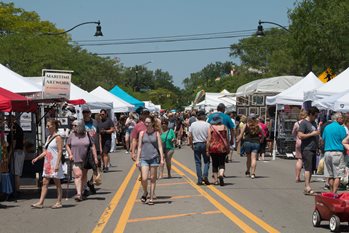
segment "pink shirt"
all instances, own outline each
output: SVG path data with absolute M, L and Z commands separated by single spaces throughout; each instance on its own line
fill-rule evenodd
M 132 131 L 130 138 L 131 136 L 131 141 L 134 138 L 138 140 L 139 136 L 139 133 L 142 131 L 146 131 L 147 128 L 146 127 L 143 121 L 139 121 L 141 122 L 138 122 Z

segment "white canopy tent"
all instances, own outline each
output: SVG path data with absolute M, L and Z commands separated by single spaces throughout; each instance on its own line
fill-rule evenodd
M 302 79 L 302 77 L 296 76 L 278 76 L 276 77 L 268 78 L 255 80 L 251 82 L 241 86 L 237 89 L 236 96 L 246 96 L 259 93 L 279 93 L 292 86 L 298 82 Z
M 316 89 L 323 85 L 323 82 L 317 78 L 313 72 L 310 72 L 308 75 L 292 86 L 278 94 L 274 96 L 267 96 L 266 100 L 266 104 L 269 105 L 283 104 L 284 105 L 295 105 L 302 106 L 302 105 L 304 101 L 304 92 Z
M 236 109 L 236 97 L 232 96 L 235 95 L 231 93 L 226 90 L 221 91 L 223 92 L 218 93 L 214 93 L 206 92 L 205 95 L 205 99 L 196 105 L 199 109 L 205 109 L 206 113 L 212 109 L 216 109 L 219 104 L 222 103 L 226 106 L 226 111 L 235 111 Z
M 35 85 L 34 85 L 30 82 L 20 75 L 14 72 L 1 64 L 0 65 L 0 86 L 3 88 L 15 93 L 19 93 L 24 95 L 26 96 L 33 97 L 37 94 L 41 93 L 42 89 Z
M 345 112 L 349 112 L 349 95 L 348 91 L 345 91 L 340 93 L 334 94 L 331 96 L 327 97 L 323 99 L 319 99 L 312 102 L 312 106 L 315 106 L 319 108 L 320 109 L 325 109 L 334 111 Z
M 304 97 L 304 101 L 313 101 L 326 98 L 332 95 L 337 93 L 341 93 L 349 90 L 349 85 L 348 87 L 349 81 L 349 66 L 348 68 L 333 79 L 328 82 L 320 87 L 316 89 L 311 91 L 305 92 Z
M 74 100 L 81 99 L 85 100 L 87 106 L 91 109 L 110 109 L 114 108 L 112 102 L 103 100 L 95 96 L 84 90 L 72 83 L 71 82 L 70 91 L 70 99 L 68 100 Z M 39 76 L 41 77 L 26 77 L 27 81 L 28 80 L 38 87 L 42 90 L 43 81 L 43 77 Z
M 151 112 L 160 112 L 160 108 L 156 105 L 154 104 L 150 101 L 141 101 L 144 102 L 145 106 L 145 108 L 146 108 Z
M 105 101 L 111 102 L 113 103 L 113 107 L 112 111 L 115 112 L 130 112 L 134 110 L 134 105 L 131 104 L 119 98 L 103 88 L 99 86 L 92 91 L 89 93 Z

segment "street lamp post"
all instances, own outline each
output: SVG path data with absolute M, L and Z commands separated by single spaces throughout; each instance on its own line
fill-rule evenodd
M 80 26 L 87 24 L 97 24 L 96 28 L 96 32 L 95 32 L 94 36 L 98 37 L 99 36 L 103 36 L 103 34 L 101 30 L 100 21 L 93 22 L 93 21 L 91 22 L 87 22 L 81 23 L 65 31 L 61 32 L 56 32 L 58 33 L 52 32 L 42 33 L 42 35 L 59 35 L 67 33 L 71 31 Z
M 257 28 L 257 32 L 256 33 L 257 37 L 261 37 L 265 35 L 264 32 L 262 24 L 270 24 L 275 25 L 279 27 L 288 32 L 290 32 L 287 28 L 277 23 L 268 21 L 263 21 L 259 20 L 259 24 Z M 276 105 L 274 125 L 274 134 L 273 147 L 272 156 L 272 160 L 275 160 L 276 158 L 276 133 L 278 109 L 278 105 Z
M 264 32 L 262 24 L 270 24 L 275 25 L 283 29 L 288 32 L 290 32 L 287 28 L 277 23 L 268 21 L 263 21 L 259 20 L 259 26 L 258 24 L 256 35 L 260 37 L 260 36 L 264 36 L 265 35 Z

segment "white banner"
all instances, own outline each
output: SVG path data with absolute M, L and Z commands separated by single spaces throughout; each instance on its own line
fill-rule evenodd
M 52 72 L 45 72 L 44 76 L 43 85 L 43 98 L 46 99 L 64 98 L 68 100 L 69 100 L 70 96 L 70 95 L 71 73 L 67 73 L 56 71 Z

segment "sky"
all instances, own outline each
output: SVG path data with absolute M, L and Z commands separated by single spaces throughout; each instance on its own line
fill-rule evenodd
M 36 11 L 42 19 L 54 23 L 57 28 L 67 30 L 80 23 L 100 20 L 104 37 L 93 37 L 95 30 L 95 25 L 90 24 L 81 26 L 69 32 L 73 41 L 83 45 L 82 40 L 88 40 L 92 43 L 101 43 L 101 40 L 126 39 L 172 36 L 196 34 L 239 31 L 244 30 L 252 31 L 241 33 L 245 36 L 252 35 L 253 31 L 257 28 L 259 20 L 275 22 L 284 26 L 289 25 L 288 10 L 293 9 L 295 0 L 175 0 L 105 0 L 101 1 L 89 0 L 38 0 L 32 1 L 24 0 L 1 1 L 5 3 L 12 2 L 18 7 L 28 11 Z M 172 75 L 175 86 L 183 87 L 182 81 L 193 73 L 198 72 L 210 63 L 231 61 L 238 64 L 240 62 L 235 58 L 229 57 L 229 48 L 217 50 L 184 52 L 139 54 L 113 54 L 109 57 L 117 59 L 125 66 L 145 65 L 146 69 L 153 70 L 160 69 L 168 72 Z M 94 53 L 117 53 L 149 51 L 177 50 L 228 47 L 243 37 L 233 38 L 227 38 L 204 40 L 180 41 L 165 43 L 129 44 L 86 46 L 84 48 Z M 273 25 L 262 25 L 267 29 Z

